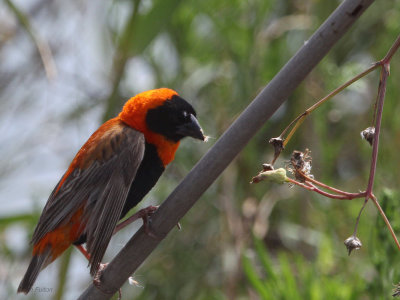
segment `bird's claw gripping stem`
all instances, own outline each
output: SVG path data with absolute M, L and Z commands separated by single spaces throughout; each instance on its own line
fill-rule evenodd
M 100 263 L 99 268 L 95 275 L 93 279 L 93 284 L 102 292 L 106 294 L 110 294 L 111 295 L 115 293 L 115 292 L 108 290 L 101 286 L 101 278 L 102 274 L 106 268 L 108 264 L 109 263 Z M 118 300 L 121 300 L 122 296 L 121 289 L 118 289 Z
M 158 238 L 158 236 L 153 232 L 152 232 L 150 227 L 151 221 L 151 216 L 158 208 L 158 206 L 152 206 L 152 205 L 147 207 L 140 210 L 130 217 L 116 226 L 116 227 L 113 234 L 117 233 L 119 231 L 125 227 L 138 219 L 142 219 L 143 221 L 144 231 L 145 229 L 146 234 L 154 238 Z

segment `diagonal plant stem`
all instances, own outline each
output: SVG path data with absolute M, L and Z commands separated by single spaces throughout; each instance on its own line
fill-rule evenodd
M 132 35 L 134 31 L 133 29 L 136 25 L 136 21 L 138 16 L 139 7 L 141 0 L 134 0 L 130 18 L 128 19 L 127 24 L 125 30 L 122 34 L 117 43 L 116 51 L 113 60 L 112 73 L 113 79 L 113 83 L 111 91 L 109 95 L 106 100 L 106 108 L 103 117 L 103 122 L 113 117 L 115 113 L 114 109 L 118 100 L 119 96 L 119 88 L 125 72 L 126 66 L 130 57 L 129 50 L 129 45 L 130 41 L 134 38 Z
M 393 56 L 400 47 L 400 35 L 399 35 L 387 53 L 384 58 L 377 63 L 381 68 L 381 72 L 377 98 L 376 105 L 377 108 L 374 116 L 375 122 L 375 133 L 373 141 L 372 157 L 371 162 L 370 173 L 368 181 L 367 189 L 366 202 L 370 198 L 372 198 L 374 178 L 375 178 L 376 169 L 378 153 L 381 124 L 384 102 L 386 91 L 387 79 L 390 74 L 390 61 Z
M 366 200 L 364 200 L 364 202 L 360 210 L 356 219 L 356 221 L 353 233 L 353 237 L 356 237 L 357 232 L 360 219 L 363 211 L 366 206 L 366 205 L 368 201 Z
M 374 63 L 371 67 L 357 75 L 353 78 L 343 84 L 331 92 L 326 96 L 318 101 L 313 105 L 293 120 L 283 131 L 279 137 L 283 138 L 287 131 L 294 125 L 294 126 L 285 139 L 283 143 L 284 147 L 288 143 L 293 135 L 303 122 L 308 115 L 323 104 L 349 86 L 360 79 L 367 75 L 374 70 L 379 67 L 379 63 Z
M 379 211 L 387 226 L 397 246 L 400 251 L 400 245 L 391 226 L 389 221 L 384 213 L 377 200 L 373 193 L 373 187 L 376 170 L 379 146 L 379 140 L 381 125 L 384 102 L 385 95 L 386 91 L 387 79 L 390 74 L 390 60 L 400 47 L 400 35 L 399 35 L 383 59 L 375 64 L 381 66 L 380 82 L 379 83 L 377 99 L 375 106 L 374 118 L 375 132 L 373 140 L 372 159 L 371 158 L 370 172 L 366 191 L 365 200 L 357 218 L 353 235 L 355 236 L 356 234 L 360 217 L 365 206 L 369 199 L 373 201 Z
M 317 101 L 317 102 L 295 118 L 282 132 L 279 137 L 283 139 L 283 147 L 285 147 L 290 140 L 294 134 L 304 121 L 307 116 L 311 114 L 314 110 L 318 108 L 323 104 L 346 88 L 355 82 L 364 77 L 376 69 L 380 67 L 385 68 L 386 65 L 387 73 L 386 80 L 389 73 L 389 65 L 390 61 L 393 56 L 397 51 L 400 46 L 400 35 L 399 35 L 383 59 L 373 64 L 367 69 L 354 77 L 337 88 L 321 99 Z M 275 162 L 280 153 L 274 156 L 273 162 Z M 376 122 L 375 118 L 379 114 L 375 112 L 374 117 L 374 123 Z M 285 136 L 291 127 L 292 128 L 286 138 Z M 381 76 L 381 82 L 382 80 L 382 74 Z M 379 101 L 376 102 L 379 104 Z
M 359 222 L 361 215 L 369 199 L 372 199 L 385 222 L 397 246 L 400 251 L 400 245 L 391 226 L 389 221 L 383 211 L 373 193 L 373 187 L 376 171 L 379 146 L 379 140 L 383 110 L 385 96 L 388 76 L 390 75 L 390 61 L 393 56 L 400 47 L 400 35 L 399 35 L 383 59 L 374 64 L 369 68 L 333 91 L 308 109 L 302 114 L 297 117 L 282 133 L 281 138 L 294 123 L 294 126 L 284 141 L 284 146 L 288 142 L 294 133 L 308 115 L 326 101 L 351 84 L 369 73 L 379 67 L 381 68 L 380 79 L 377 98 L 375 106 L 374 118 L 375 132 L 372 147 L 372 154 L 369 177 L 366 191 L 357 195 L 366 198 L 357 217 L 353 236 L 356 236 Z M 309 186 L 290 180 L 293 183 L 301 186 L 307 189 L 321 194 L 334 199 L 350 199 L 348 198 L 344 198 L 347 193 L 324 184 L 303 174 L 302 174 L 308 181 L 342 195 L 341 197 L 337 195 L 324 192 L 313 186 Z
M 40 57 L 48 80 L 50 81 L 54 79 L 57 75 L 57 69 L 53 57 L 51 49 L 48 43 L 37 34 L 30 22 L 28 17 L 17 7 L 13 1 L 9 0 L 5 0 L 5 2 L 8 6 L 13 12 L 21 25 L 26 31 L 36 47 Z
M 372 194 L 370 198 L 373 202 L 377 208 L 380 214 L 384 220 L 386 225 L 388 228 L 399 250 L 400 250 L 400 244 L 395 234 L 389 221 L 386 216 L 377 199 L 375 195 Z
M 400 46 L 400 35 L 399 35 L 385 56 L 381 61 L 384 64 L 390 63 L 391 60 L 394 54 L 396 53 Z
M 380 134 L 381 124 L 386 88 L 387 79 L 389 75 L 389 63 L 383 63 L 381 73 L 378 91 L 377 102 L 377 108 L 375 118 L 374 116 L 375 122 L 375 133 L 373 141 L 372 157 L 371 162 L 370 171 L 366 193 L 366 202 L 372 196 L 373 186 L 376 170 L 377 161 L 379 145 L 379 138 Z
M 358 226 L 361 215 L 369 199 L 373 200 L 386 224 L 400 251 L 400 245 L 388 220 L 373 193 L 373 187 L 376 171 L 379 146 L 379 140 L 384 102 L 386 92 L 387 80 L 390 73 L 390 62 L 393 56 L 400 47 L 400 34 L 388 51 L 384 58 L 374 64 L 366 70 L 362 72 L 336 89 L 320 100 L 292 121 L 283 131 L 279 137 L 283 140 L 283 149 L 290 140 L 293 135 L 309 114 L 341 91 L 353 83 L 379 67 L 381 68 L 377 99 L 375 104 L 373 120 L 375 130 L 372 147 L 372 155 L 369 175 L 367 187 L 365 192 L 357 193 L 358 197 L 365 197 L 365 200 L 361 208 L 357 217 L 353 236 L 356 236 Z M 341 195 L 341 196 L 325 192 L 312 185 L 303 184 L 291 179 L 289 181 L 302 187 L 334 199 L 351 199 L 345 196 L 351 197 L 351 194 L 326 185 L 304 174 L 302 174 L 307 181 Z M 281 153 L 276 151 L 272 162 L 274 162 Z M 293 126 L 286 138 L 283 135 Z

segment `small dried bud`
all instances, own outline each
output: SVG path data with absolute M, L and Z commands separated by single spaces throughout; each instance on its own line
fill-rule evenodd
M 257 183 L 264 180 L 269 181 L 276 183 L 282 184 L 286 182 L 287 182 L 286 170 L 283 168 L 279 168 L 279 169 L 261 172 L 256 176 L 251 179 L 253 180 L 249 183 Z
M 361 242 L 356 236 L 352 235 L 344 241 L 345 246 L 346 246 L 348 251 L 348 255 L 352 254 L 351 253 L 354 249 L 357 250 L 361 248 L 362 244 Z
M 284 144 L 283 146 L 284 140 L 284 139 L 280 137 L 270 138 L 269 142 L 274 148 L 274 158 L 275 160 L 284 149 Z
M 270 164 L 265 163 L 261 166 L 263 166 L 263 171 L 269 171 L 274 170 L 274 167 Z
M 375 127 L 369 127 L 359 133 L 361 134 L 361 138 L 364 139 L 370 143 L 371 147 L 374 139 L 375 133 Z

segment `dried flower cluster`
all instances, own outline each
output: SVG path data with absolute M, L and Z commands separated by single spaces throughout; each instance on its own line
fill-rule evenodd
M 290 161 L 290 165 L 287 168 L 288 171 L 294 175 L 297 180 L 301 182 L 305 182 L 306 180 L 307 179 L 303 176 L 305 175 L 309 177 L 313 178 L 313 175 L 311 174 L 312 162 L 311 152 L 308 148 L 304 152 L 298 151 L 297 150 L 293 151 Z

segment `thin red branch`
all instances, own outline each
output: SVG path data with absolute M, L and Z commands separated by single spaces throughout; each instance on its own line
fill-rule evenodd
M 351 193 L 343 191 L 325 184 L 315 179 L 308 176 L 302 172 L 301 173 L 306 179 L 306 180 L 311 182 L 314 183 L 314 184 L 326 189 L 341 195 L 346 195 L 351 197 L 354 195 L 359 195 L 360 193 L 365 194 L 365 192 L 355 193 Z
M 357 198 L 361 198 L 365 196 L 365 192 L 357 193 L 346 193 L 346 195 L 338 195 L 326 192 L 313 185 L 309 182 L 306 184 L 302 183 L 290 178 L 288 178 L 288 182 L 299 186 L 311 191 L 315 192 L 332 199 L 343 200 L 351 200 Z
M 387 79 L 389 75 L 389 64 L 382 64 L 381 76 L 378 90 L 377 103 L 377 108 L 375 120 L 375 135 L 373 141 L 372 157 L 371 161 L 370 172 L 368 183 L 366 191 L 366 201 L 372 197 L 373 186 L 376 170 L 377 161 L 379 144 L 379 140 L 381 125 L 382 116 L 385 96 Z
M 381 61 L 382 64 L 389 64 L 391 59 L 393 56 L 397 51 L 400 46 L 400 35 L 399 35 L 389 50 L 385 56 Z

